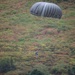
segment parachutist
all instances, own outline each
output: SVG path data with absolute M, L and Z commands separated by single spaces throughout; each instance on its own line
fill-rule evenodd
M 35 54 L 36 57 L 38 57 L 38 51 L 36 51 Z

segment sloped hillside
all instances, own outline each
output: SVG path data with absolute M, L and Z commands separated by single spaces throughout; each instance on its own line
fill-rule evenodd
M 48 72 L 49 70 L 50 75 L 67 75 L 71 74 L 67 71 L 69 71 L 74 67 L 75 69 L 75 4 L 71 3 L 67 3 L 65 2 L 57 4 L 62 8 L 63 15 L 61 19 L 59 20 L 60 19 L 49 18 L 39 17 L 31 15 L 29 11 L 31 6 L 36 2 L 41 0 L 0 0 L 0 61 L 3 59 L 8 58 L 10 62 L 9 66 L 12 62 L 14 64 L 15 68 L 14 70 L 11 70 L 4 73 L 5 72 L 0 73 L 3 75 L 25 75 L 33 69 L 35 65 L 42 64 L 48 67 Z M 75 70 L 71 71 L 73 72 L 72 75 L 74 75 L 75 74 Z M 0 62 L 1 64 L 3 63 L 1 62 Z M 5 64 L 4 62 L 3 66 Z M 37 52 L 37 56 L 36 54 Z M 5 62 L 7 62 L 6 60 Z M 1 67 L 0 69 L 2 69 Z

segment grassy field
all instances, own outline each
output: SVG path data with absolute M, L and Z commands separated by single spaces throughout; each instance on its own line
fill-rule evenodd
M 34 16 L 30 14 L 29 9 L 30 11 L 30 7 L 38 0 L 27 0 L 29 1 L 23 0 L 1 0 L 0 3 L 0 59 L 3 58 L 7 57 L 11 58 L 12 57 L 15 67 L 16 65 L 16 70 L 10 71 L 4 74 L 5 75 L 25 75 L 30 71 L 31 71 L 34 66 L 38 64 L 43 64 L 48 67 L 50 73 L 52 69 L 57 66 L 57 67 L 60 66 L 60 68 L 63 67 L 59 65 L 63 65 L 66 64 L 67 67 L 67 65 L 74 66 L 75 64 L 75 4 L 67 3 L 60 3 L 58 4 L 62 9 L 63 14 L 62 19 L 47 18 Z M 35 55 L 36 51 L 38 52 L 38 56 Z M 65 71 L 63 74 L 64 75 L 68 75 Z

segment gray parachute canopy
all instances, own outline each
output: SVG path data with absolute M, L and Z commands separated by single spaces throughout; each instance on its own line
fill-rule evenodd
M 43 2 L 38 2 L 34 4 L 33 5 L 30 10 L 30 13 L 37 16 L 50 17 L 55 18 L 59 18 L 60 19 L 62 15 L 62 11 L 60 7 L 57 5 L 53 3 Z

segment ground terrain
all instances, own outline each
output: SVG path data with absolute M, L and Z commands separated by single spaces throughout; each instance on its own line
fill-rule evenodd
M 72 66 L 75 65 L 75 4 L 71 3 L 61 3 L 57 4 L 62 8 L 63 15 L 61 19 L 47 18 L 39 17 L 31 15 L 29 11 L 31 6 L 37 1 L 34 0 L 0 0 L 0 58 L 7 57 L 11 58 L 11 56 L 16 67 L 16 70 L 5 73 L 5 75 L 26 75 L 27 72 L 31 70 L 34 66 L 35 65 L 41 63 L 45 65 L 49 68 L 49 72 L 55 65 L 61 64 L 65 64 L 70 65 Z M 35 55 L 35 52 L 38 51 L 38 56 Z

